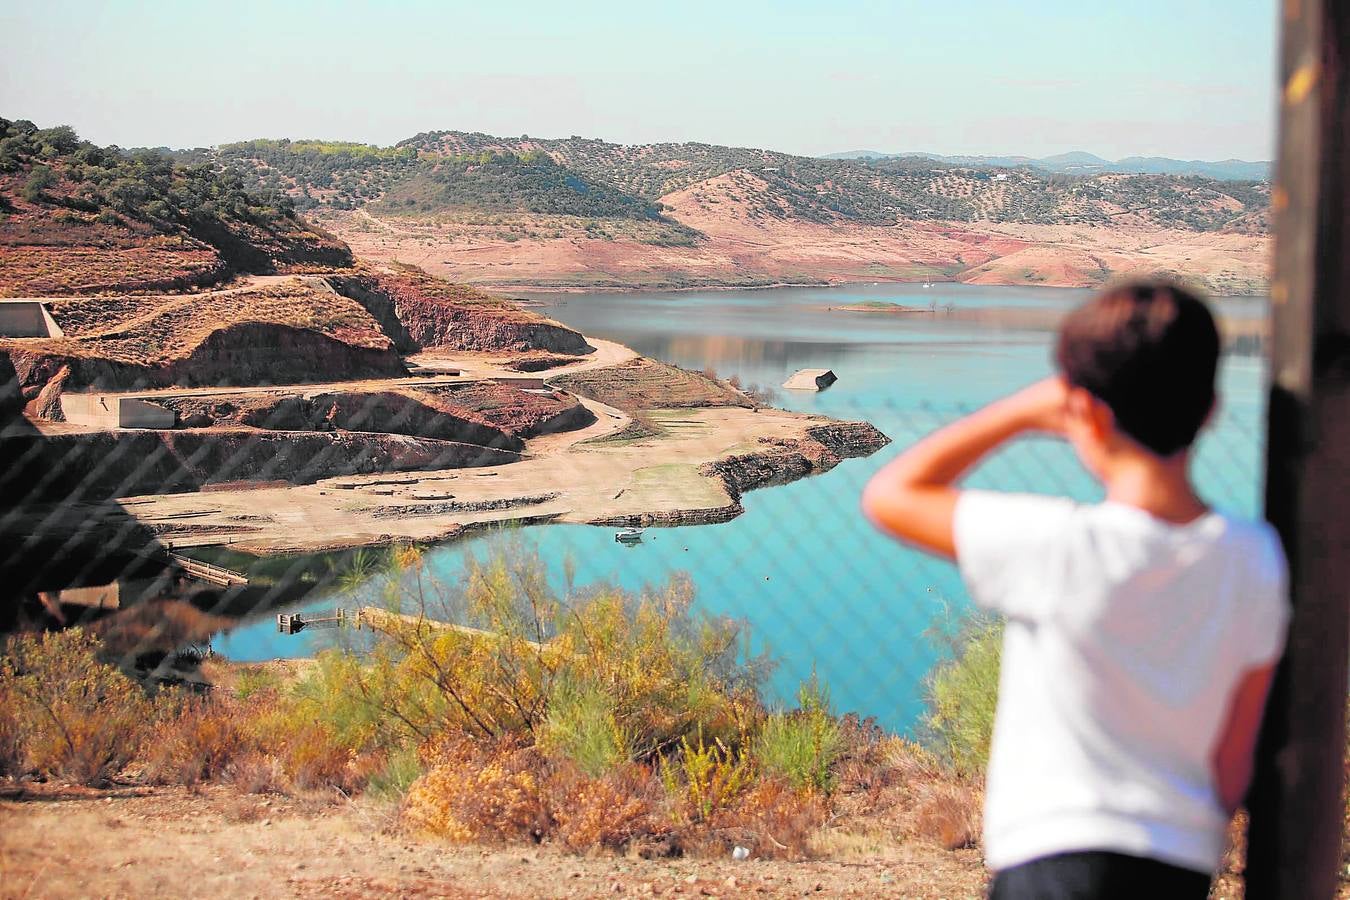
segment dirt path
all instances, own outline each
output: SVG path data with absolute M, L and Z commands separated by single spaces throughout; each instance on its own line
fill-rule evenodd
M 466 376 L 485 378 L 508 378 L 537 377 L 547 380 L 563 375 L 617 365 L 638 357 L 637 352 L 621 344 L 587 336 L 586 341 L 596 349 L 594 353 L 579 357 L 575 361 L 537 373 L 528 373 L 507 367 L 513 356 L 509 354 L 458 352 L 433 348 L 407 358 L 409 362 L 432 370 L 451 368 L 458 369 Z
M 604 438 L 621 430 L 631 423 L 632 417 L 618 408 L 578 395 L 576 399 L 596 416 L 596 422 L 586 428 L 543 435 L 529 440 L 525 451 L 533 458 L 561 455 L 582 442 Z
M 635 896 L 976 898 L 983 895 L 984 871 L 976 851 L 949 852 L 928 844 L 894 845 L 846 860 L 796 862 L 578 857 L 547 847 L 523 846 L 487 848 L 451 846 L 400 833 L 394 806 L 363 799 L 242 795 L 230 787 L 210 786 L 195 794 L 181 788 L 129 789 L 101 792 L 36 785 L 39 793 L 24 801 L 0 800 L 0 898 L 149 897 L 307 898 L 336 897 L 557 898 Z

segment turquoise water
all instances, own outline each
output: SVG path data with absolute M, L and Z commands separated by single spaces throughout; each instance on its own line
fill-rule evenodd
M 912 728 L 922 710 L 924 678 L 942 650 L 929 633 L 949 608 L 958 611 L 969 603 L 953 567 L 897 545 L 875 533 L 856 511 L 859 493 L 870 475 L 909 443 L 945 420 L 1049 373 L 1050 334 L 1031 330 L 999 330 L 953 319 L 842 312 L 827 307 L 874 299 L 927 307 L 932 300 L 960 308 L 1069 306 L 1086 294 L 1055 289 L 880 285 L 837 288 L 657 294 L 540 295 L 545 313 L 591 335 L 620 341 L 651 357 L 775 387 L 800 367 L 832 368 L 841 380 L 824 393 L 780 392 L 775 405 L 844 419 L 869 421 L 893 439 L 893 444 L 867 459 L 846 461 L 824 475 L 747 494 L 744 516 L 721 525 L 649 530 L 643 544 L 629 549 L 613 541 L 613 529 L 560 525 L 523 529 L 561 581 L 565 557 L 574 562 L 578 583 L 608 578 L 635 589 L 680 570 L 692 575 L 702 609 L 747 620 L 755 648 L 768 648 L 779 664 L 767 687 L 772 700 L 788 700 L 813 668 L 830 688 L 836 708 L 872 716 L 897 732 Z M 1195 475 L 1208 499 L 1221 508 L 1249 516 L 1258 510 L 1264 371 L 1260 358 L 1236 357 L 1226 360 L 1222 374 L 1222 412 L 1199 450 Z M 1033 439 L 1001 451 L 978 471 L 970 483 L 995 488 L 1063 493 L 1088 500 L 1100 494 L 1063 444 Z M 235 658 L 258 659 L 309 653 L 316 638 L 279 636 L 270 619 L 217 638 L 215 649 Z M 440 577 L 457 578 L 466 553 L 482 552 L 489 537 L 479 537 L 433 550 L 429 563 Z M 1224 300 L 1219 309 L 1248 315 L 1261 309 L 1261 299 Z M 329 596 L 319 607 L 343 604 Z

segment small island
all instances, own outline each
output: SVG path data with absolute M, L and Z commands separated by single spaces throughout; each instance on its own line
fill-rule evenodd
M 874 300 L 867 300 L 845 305 L 829 307 L 832 310 L 854 312 L 900 314 L 933 314 L 940 311 L 933 307 L 924 307 L 910 306 L 890 301 Z

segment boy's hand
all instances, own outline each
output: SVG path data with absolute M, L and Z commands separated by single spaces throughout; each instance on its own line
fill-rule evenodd
M 1064 434 L 1064 419 L 1068 401 L 1068 386 L 1060 376 L 1053 376 L 1035 383 L 1017 392 L 1003 401 L 1007 406 L 1007 412 L 1023 429 L 1041 431 L 1059 435 Z
M 953 525 L 958 491 L 954 483 L 988 451 L 1026 431 L 1033 430 L 1062 435 L 1069 390 L 1059 376 L 1042 380 L 936 432 L 905 451 L 876 474 L 865 488 L 862 503 L 865 514 L 881 529 L 912 544 L 950 558 L 955 556 Z

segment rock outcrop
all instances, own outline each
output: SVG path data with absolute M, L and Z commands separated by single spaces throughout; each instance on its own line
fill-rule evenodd
M 595 352 L 580 333 L 566 326 L 465 285 L 456 285 L 407 266 L 388 271 L 368 270 L 356 275 L 331 275 L 327 280 L 339 294 L 358 300 L 405 352 L 435 348 L 466 350 L 527 352 L 539 351 L 576 356 Z
M 757 488 L 786 483 L 834 467 L 844 458 L 866 456 L 890 442 L 886 436 L 867 423 L 832 423 L 808 428 L 806 439 L 761 439 L 764 450 L 723 458 L 706 464 L 698 470 L 702 475 L 719 479 L 727 491 L 728 503 L 713 507 L 657 511 L 603 517 L 592 520 L 590 524 L 612 527 L 666 527 L 723 523 L 733 519 L 745 512 L 740 500 L 743 493 Z
M 846 458 L 867 456 L 889 443 L 890 439 L 868 423 L 839 422 L 809 427 L 806 439 L 761 439 L 764 450 L 729 457 L 706 464 L 700 471 L 704 474 L 719 477 L 734 498 L 756 488 L 788 482 L 816 472 L 827 471 Z
M 724 506 L 693 509 L 683 509 L 610 516 L 592 520 L 589 524 L 607 527 L 629 528 L 664 527 L 675 527 L 695 525 L 720 524 L 736 518 L 745 511 L 739 500 L 733 500 Z
M 867 456 L 890 443 L 890 439 L 868 422 L 835 422 L 807 428 L 807 436 L 841 458 L 851 458 Z

